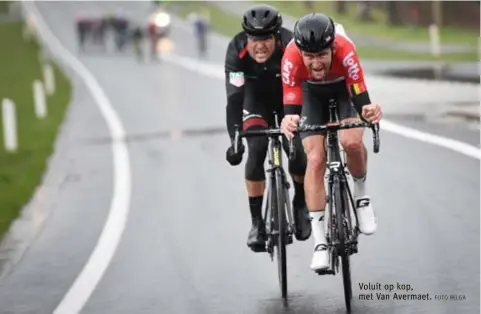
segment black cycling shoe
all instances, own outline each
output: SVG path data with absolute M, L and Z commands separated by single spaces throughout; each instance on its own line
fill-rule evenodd
M 267 238 L 265 230 L 265 225 L 263 221 L 258 219 L 253 219 L 251 229 L 248 235 L 247 246 L 254 252 L 266 252 L 266 240 Z
M 309 217 L 308 211 L 305 202 L 298 202 L 295 198 L 293 202 L 295 229 L 295 236 L 298 241 L 303 241 L 307 240 L 310 236 L 312 231 L 311 223 Z
M 286 245 L 292 244 L 293 242 L 293 238 L 291 234 L 287 235 L 286 241 Z

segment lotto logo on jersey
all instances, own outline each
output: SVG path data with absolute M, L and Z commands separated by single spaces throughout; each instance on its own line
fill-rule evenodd
M 353 80 L 355 80 L 355 81 L 359 79 L 360 66 L 359 66 L 358 62 L 355 61 L 353 57 L 354 56 L 354 52 L 352 51 L 344 58 L 343 62 L 343 66 L 347 68 L 349 77 Z
M 240 87 L 244 85 L 245 81 L 243 72 L 230 72 L 229 75 L 229 81 L 231 85 L 238 87 Z
M 293 65 L 291 61 L 287 59 L 286 59 L 283 66 L 282 71 L 282 79 L 284 83 L 288 85 L 291 84 L 290 80 L 291 70 L 293 67 Z

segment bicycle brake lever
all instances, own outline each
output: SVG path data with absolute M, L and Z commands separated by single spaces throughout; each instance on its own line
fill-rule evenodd
M 379 130 L 379 123 L 375 124 L 373 124 L 371 128 L 372 128 L 373 134 L 373 150 L 376 155 L 379 151 L 380 147 Z
M 239 126 L 237 125 L 234 126 L 235 132 L 234 141 L 233 145 L 234 143 L 234 153 L 236 154 L 238 153 L 238 149 L 239 133 Z
M 294 140 L 292 139 L 290 140 L 289 141 L 289 160 L 293 161 L 296 157 L 296 153 L 294 145 Z

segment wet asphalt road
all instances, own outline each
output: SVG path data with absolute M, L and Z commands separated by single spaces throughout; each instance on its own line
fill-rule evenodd
M 318 277 L 309 270 L 312 240 L 291 245 L 288 250 L 290 304 L 285 308 L 280 301 L 276 265 L 263 254 L 253 254 L 245 246 L 249 217 L 243 182 L 243 167 L 232 168 L 223 160 L 228 137 L 221 131 L 224 125 L 224 99 L 223 82 L 194 73 L 170 63 L 140 64 L 126 56 L 111 57 L 100 54 L 86 54 L 79 57 L 96 77 L 120 116 L 129 135 L 135 135 L 128 145 L 132 171 L 132 196 L 130 214 L 121 242 L 111 264 L 81 313 L 297 313 L 344 313 L 341 276 Z M 380 155 L 370 154 L 368 188 L 378 215 L 379 227 L 375 236 L 360 238 L 360 252 L 352 260 L 354 313 L 479 313 L 479 237 L 479 172 L 479 161 L 451 151 L 383 132 Z M 52 313 L 89 257 L 105 221 L 112 190 L 111 152 L 105 124 L 89 95 L 76 93 L 59 150 L 72 161 L 64 173 L 77 173 L 77 178 L 59 190 L 61 194 L 34 241 L 19 263 L 0 283 L 0 313 Z M 62 3 L 44 2 L 36 4 L 50 27 L 68 49 L 76 50 L 72 21 L 79 7 L 108 11 L 115 3 Z M 410 284 L 416 293 L 465 295 L 466 300 L 460 301 L 368 301 L 358 300 L 360 283 L 379 283 L 383 284 Z M 183 28 L 176 28 L 171 35 L 177 49 L 189 56 L 190 36 Z M 145 16 L 149 9 L 148 2 L 123 3 L 137 16 Z M 208 134 L 196 133 L 179 137 L 171 135 L 184 130 L 214 130 Z M 479 137 L 479 131 L 465 130 L 470 138 Z M 80 92 L 86 92 L 82 82 L 74 80 Z M 436 130 L 431 124 L 422 123 L 424 130 Z M 371 152 L 372 146 L 368 131 L 365 139 Z

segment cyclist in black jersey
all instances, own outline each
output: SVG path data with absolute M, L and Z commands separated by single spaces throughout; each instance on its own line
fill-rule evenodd
M 253 6 L 245 12 L 241 23 L 243 30 L 233 37 L 228 46 L 225 59 L 225 84 L 227 97 L 226 118 L 227 129 L 231 140 L 231 146 L 227 149 L 226 156 L 227 161 L 233 166 L 240 165 L 245 148 L 241 143 L 237 155 L 232 144 L 235 133 L 235 125 L 241 126 L 243 130 L 275 127 L 273 111 L 277 112 L 279 124 L 284 115 L 281 69 L 281 61 L 284 50 L 293 37 L 292 32 L 282 26 L 282 16 L 276 9 L 269 5 L 262 4 Z M 247 245 L 255 252 L 265 251 L 265 225 L 262 219 L 261 210 L 265 185 L 265 177 L 264 164 L 267 152 L 268 139 L 263 137 L 247 138 L 248 154 L 245 170 L 245 177 L 252 221 L 252 227 L 248 236 Z M 289 162 L 289 171 L 292 176 L 295 191 L 293 201 L 294 215 L 296 226 L 295 236 L 299 240 L 303 241 L 309 238 L 311 233 L 311 226 L 306 207 L 304 195 L 304 175 L 306 167 L 306 159 L 299 137 L 294 140 L 296 151 L 296 159 Z M 283 138 L 284 149 L 288 153 L 288 144 L 287 139 Z

